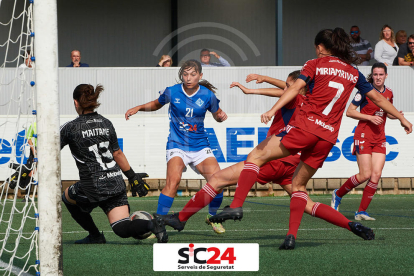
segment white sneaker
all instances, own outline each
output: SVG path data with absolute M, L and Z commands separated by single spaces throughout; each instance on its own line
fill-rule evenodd
M 375 218 L 371 217 L 370 217 L 368 213 L 364 211 L 360 211 L 362 212 L 355 212 L 355 220 L 359 220 L 357 221 L 364 220 L 376 220 Z

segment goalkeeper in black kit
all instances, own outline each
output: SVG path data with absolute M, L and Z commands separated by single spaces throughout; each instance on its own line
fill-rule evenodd
M 92 85 L 80 84 L 74 89 L 73 98 L 76 111 L 80 116 L 75 119 L 61 126 L 60 135 L 61 149 L 68 144 L 79 171 L 80 181 L 67 188 L 62 196 L 63 201 L 75 221 L 85 230 L 90 233 L 87 237 L 74 243 L 79 244 L 106 243 L 105 237 L 97 228 L 90 214 L 93 209 L 99 206 L 106 214 L 115 234 L 123 238 L 136 237 L 151 231 L 157 238 L 158 242 L 164 243 L 168 241 L 168 238 L 163 221 L 159 218 L 148 220 L 135 219 L 131 221 L 129 217 L 130 210 L 126 193 L 126 188 L 122 173 L 127 177 L 130 184 L 133 196 L 139 195 L 141 197 L 147 195 L 149 187 L 142 178 L 149 176 L 144 173 L 138 174 L 133 171 L 118 144 L 116 133 L 111 121 L 94 111 L 100 105 L 97 100 L 104 87 L 98 85 L 95 90 Z

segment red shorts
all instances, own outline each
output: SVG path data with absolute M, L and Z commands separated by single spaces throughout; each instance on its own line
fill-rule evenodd
M 382 141 L 378 142 L 378 141 L 373 142 L 365 139 L 363 138 L 357 138 L 359 139 L 354 139 L 354 145 L 352 154 L 356 156 L 356 153 L 361 154 L 372 154 L 372 152 L 386 154 L 386 141 Z
M 282 137 L 281 142 L 286 149 L 293 155 L 301 151 L 301 156 L 300 160 L 311 167 L 315 169 L 321 168 L 325 160 L 329 154 L 333 146 L 333 144 L 311 133 L 302 130 L 298 128 L 292 127 L 284 137 Z
M 263 185 L 270 182 L 275 183 L 281 185 L 285 185 L 292 184 L 292 178 L 295 170 L 297 166 L 277 160 L 272 160 L 261 167 L 257 178 L 257 182 Z

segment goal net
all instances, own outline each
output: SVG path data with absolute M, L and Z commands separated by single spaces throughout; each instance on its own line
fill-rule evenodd
M 40 228 L 47 229 L 47 227 L 42 226 L 38 208 L 41 197 L 38 197 L 38 184 L 40 179 L 39 175 L 42 170 L 38 168 L 38 153 L 43 152 L 38 149 L 38 133 L 40 121 L 37 106 L 38 98 L 36 94 L 36 68 L 38 63 L 35 53 L 35 31 L 36 19 L 34 22 L 33 16 L 36 12 L 34 0 L 5 1 L 0 0 L 0 163 L 0 272 L 4 275 L 40 275 L 42 263 L 47 263 L 49 259 L 59 259 L 59 256 L 47 257 L 42 257 L 42 250 L 45 251 L 40 241 L 42 236 Z M 48 5 L 52 1 L 45 0 L 45 4 L 37 3 L 43 5 Z M 57 205 L 53 207 L 59 213 L 60 209 Z M 60 243 L 60 238 L 56 239 L 51 238 L 52 243 L 57 239 Z M 40 48 L 40 43 L 36 43 L 36 47 Z M 42 21 L 37 25 L 42 26 Z M 52 201 L 56 201 L 54 196 Z M 60 227 L 56 227 L 60 232 Z M 54 268 L 57 275 L 56 266 Z M 52 116 L 56 114 L 48 114 Z

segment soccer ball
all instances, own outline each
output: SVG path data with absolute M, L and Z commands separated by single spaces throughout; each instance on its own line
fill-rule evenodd
M 135 212 L 131 214 L 130 218 L 131 222 L 133 220 L 139 219 L 146 220 L 152 220 L 153 218 L 153 216 L 149 213 L 145 211 L 135 211 Z M 142 240 L 147 238 L 153 233 L 150 231 L 146 233 L 141 235 L 135 236 L 133 237 L 136 239 Z

